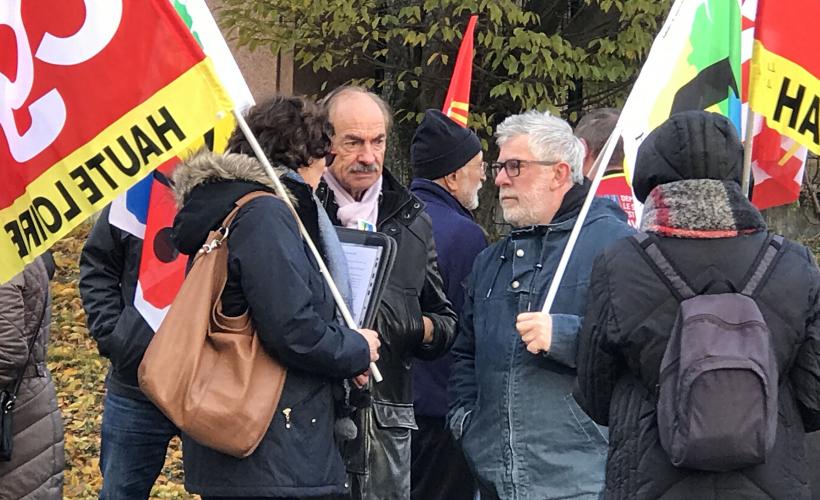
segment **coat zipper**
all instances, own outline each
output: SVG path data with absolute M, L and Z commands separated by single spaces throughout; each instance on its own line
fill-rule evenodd
M 508 393 L 508 432 L 509 434 L 508 443 L 510 455 L 511 475 L 512 479 L 511 484 L 514 500 L 518 498 L 515 485 L 516 483 L 516 462 L 513 443 L 513 421 L 512 406 L 513 392 L 512 392 L 515 375 L 515 354 L 517 349 L 517 345 L 514 345 L 512 350 L 511 359 L 510 378 L 508 382 L 507 395 Z

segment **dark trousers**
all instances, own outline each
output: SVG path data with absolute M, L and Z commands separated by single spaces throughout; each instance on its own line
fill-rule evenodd
M 413 432 L 411 442 L 411 500 L 474 500 L 475 494 L 474 480 L 470 472 L 462 452 L 451 436 L 444 418 L 416 416 L 418 430 Z

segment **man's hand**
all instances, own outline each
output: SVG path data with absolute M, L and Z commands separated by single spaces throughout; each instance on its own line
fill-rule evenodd
M 527 346 L 527 350 L 534 354 L 547 351 L 550 349 L 552 337 L 552 320 L 551 315 L 541 312 L 525 312 L 518 315 L 516 321 L 516 327 L 523 341 Z
M 434 325 L 431 319 L 426 316 L 422 316 L 423 328 L 424 332 L 423 343 L 428 344 L 433 342 Z

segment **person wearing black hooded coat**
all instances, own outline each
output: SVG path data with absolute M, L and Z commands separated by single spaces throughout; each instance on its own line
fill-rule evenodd
M 630 241 L 621 239 L 602 253 L 595 261 L 577 358 L 578 378 L 576 397 L 581 407 L 599 424 L 609 426 L 610 436 L 604 499 L 811 499 L 808 481 L 811 464 L 805 459 L 805 433 L 820 429 L 820 273 L 808 248 L 787 240 L 755 299 L 771 332 L 771 343 L 780 376 L 778 415 L 775 445 L 763 464 L 726 472 L 707 472 L 673 466 L 659 440 L 654 386 L 659 383 L 659 369 L 680 303 Z M 746 276 L 768 235 L 762 216 L 741 193 L 742 148 L 732 123 L 715 113 L 695 111 L 676 114 L 649 135 L 639 149 L 633 185 L 636 197 L 645 204 L 641 230 L 658 236 L 660 249 L 697 293 L 723 293 L 742 286 Z
M 377 358 L 378 341 L 376 331 L 349 329 L 337 322 L 335 302 L 316 262 L 300 232 L 295 218 L 282 199 L 271 195 L 252 199 L 238 211 L 228 230 L 228 274 L 222 297 L 223 314 L 233 316 L 248 311 L 263 349 L 288 369 L 279 404 L 265 436 L 252 454 L 242 460 L 213 450 L 183 434 L 183 459 L 186 490 L 208 499 L 330 499 L 347 492 L 349 484 L 334 434 L 336 418 L 334 388 L 345 379 L 362 375 Z M 331 223 L 322 217 L 312 193 L 325 167 L 325 158 L 330 142 L 326 113 L 305 98 L 276 96 L 249 109 L 247 120 L 273 165 L 277 166 L 304 225 L 322 255 L 336 283 L 341 283 L 347 267 L 337 269 L 335 254 L 341 252 Z M 201 152 L 174 169 L 174 190 L 181 208 L 174 221 L 174 241 L 180 252 L 193 257 L 205 242 L 209 231 L 217 229 L 239 198 L 252 192 L 274 192 L 273 183 L 257 160 L 245 154 L 251 148 L 238 130 L 228 143 L 233 152 L 222 156 Z

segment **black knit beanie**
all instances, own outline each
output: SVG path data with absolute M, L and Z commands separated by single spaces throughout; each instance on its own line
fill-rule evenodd
M 457 170 L 462 167 L 482 150 L 480 141 L 472 130 L 462 127 L 438 110 L 430 109 L 425 112 L 424 117 L 413 137 L 410 150 L 411 162 L 413 176 L 432 180 L 442 177 Z

